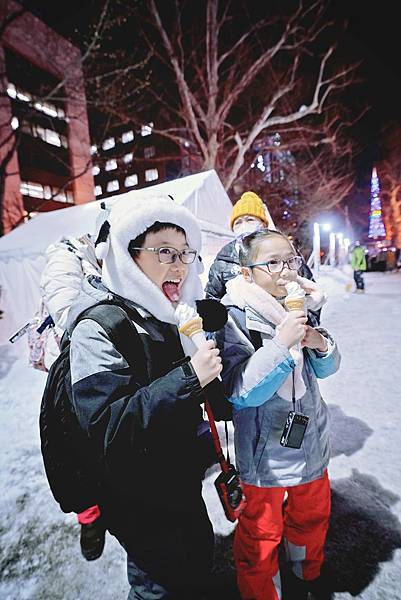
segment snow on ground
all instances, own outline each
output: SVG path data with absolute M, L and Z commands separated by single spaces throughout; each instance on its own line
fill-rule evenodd
M 400 463 L 401 417 L 399 406 L 401 383 L 401 273 L 366 273 L 366 294 L 350 294 L 345 291 L 347 277 L 337 272 L 331 281 L 332 294 L 322 316 L 324 324 L 337 337 L 342 355 L 342 363 L 339 373 L 320 383 L 321 393 L 331 409 L 332 456 L 329 471 L 332 480 L 333 494 L 332 522 L 327 545 L 327 552 L 334 590 L 342 593 L 335 594 L 335 600 L 345 600 L 355 597 L 365 600 L 401 600 L 401 472 Z M 324 272 L 319 280 L 325 288 L 330 273 Z M 335 289 L 332 282 L 336 280 L 345 284 Z
M 343 358 L 341 372 L 321 383 L 322 394 L 331 411 L 333 457 L 329 468 L 333 490 L 333 514 L 327 545 L 328 570 L 327 577 L 335 600 L 347 600 L 354 597 L 365 600 L 401 600 L 401 470 L 400 466 L 401 418 L 399 399 L 401 384 L 401 274 L 371 273 L 366 275 L 367 290 L 365 296 L 346 292 L 346 284 L 350 282 L 350 273 L 321 271 L 319 281 L 331 296 L 322 313 L 323 322 L 338 339 Z M 26 357 L 18 354 L 19 347 L 0 346 L 0 480 L 2 493 L 0 499 L 0 600 L 98 600 L 123 600 L 127 595 L 124 553 L 115 539 L 108 535 L 103 557 L 89 564 L 81 557 L 79 549 L 79 528 L 73 515 L 63 515 L 51 497 L 43 471 L 39 445 L 38 414 L 45 375 L 26 366 Z M 217 570 L 229 569 L 232 525 L 225 518 L 212 483 L 218 473 L 216 469 L 208 471 L 204 494 L 218 538 Z

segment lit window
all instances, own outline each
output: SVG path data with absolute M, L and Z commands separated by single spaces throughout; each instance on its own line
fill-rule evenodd
M 158 179 L 159 176 L 158 171 L 156 168 L 152 168 L 154 169 L 149 169 L 145 171 L 145 180 L 148 182 L 150 182 Z
M 98 165 L 94 165 L 92 168 L 92 172 L 93 176 L 95 176 L 99 174 L 100 172 L 100 167 Z
M 138 178 L 137 174 L 133 174 L 128 176 L 125 178 L 125 187 L 132 187 L 138 184 Z
M 67 202 L 66 193 L 64 190 L 58 190 L 53 188 L 53 192 L 54 194 L 53 199 L 60 202 Z
M 155 147 L 153 146 L 149 146 L 151 147 L 145 147 L 144 151 L 144 155 L 145 159 L 148 159 L 153 157 L 154 155 L 155 157 Z
M 103 150 L 107 150 L 112 148 L 115 147 L 115 141 L 114 137 L 111 137 L 105 140 L 104 141 L 102 145 Z
M 11 120 L 11 126 L 13 130 L 16 130 L 19 126 L 19 122 L 18 118 L 14 116 Z
M 57 133 L 56 131 L 44 128 L 38 125 L 23 124 L 22 129 L 25 133 L 29 133 L 34 137 L 42 139 L 45 142 L 58 147 L 62 146 L 66 148 L 68 147 L 68 141 L 66 137 Z
M 57 117 L 58 116 L 58 112 L 57 108 L 53 105 L 45 102 L 35 102 L 34 107 L 38 110 L 49 116 L 53 117 Z
M 55 146 L 61 147 L 62 143 L 61 136 L 56 132 L 52 130 L 46 129 L 45 130 L 45 135 L 43 139 L 48 143 Z
M 127 164 L 133 161 L 133 153 L 126 153 L 128 154 L 124 155 L 123 160 L 124 163 Z
M 122 142 L 123 143 L 127 143 L 133 140 L 134 140 L 134 132 L 131 130 L 123 133 L 121 138 Z
M 73 194 L 71 190 L 52 188 L 53 196 L 54 200 L 56 200 L 60 202 L 69 203 L 73 203 Z
M 40 101 L 39 100 L 32 103 L 35 109 L 46 114 L 51 117 L 57 117 L 61 119 L 65 119 L 66 117 L 65 112 L 62 108 L 58 108 L 54 105 L 48 102 Z M 14 99 L 16 98 L 24 102 L 31 102 L 34 100 L 31 94 L 21 89 L 16 87 L 13 83 L 9 83 L 7 89 L 7 93 L 10 97 Z
M 42 184 L 38 183 L 21 181 L 20 190 L 21 194 L 24 195 L 35 198 L 44 198 L 44 188 Z
M 119 190 L 119 184 L 118 180 L 112 180 L 107 183 L 107 192 L 111 192 Z
M 111 159 L 106 162 L 105 169 L 107 171 L 109 171 L 117 169 L 117 162 L 115 159 Z
M 17 93 L 15 85 L 13 83 L 9 83 L 7 89 L 7 93 L 11 98 L 15 99 L 17 95 Z
M 26 102 L 28 102 L 32 100 L 32 96 L 26 92 L 19 91 L 18 90 L 16 95 L 19 100 Z
M 141 129 L 141 136 L 144 137 L 150 135 L 151 135 L 154 124 L 153 125 L 153 122 L 150 123 L 142 126 Z
M 266 169 L 264 162 L 263 157 L 260 153 L 257 157 L 257 163 L 256 167 L 262 172 L 264 172 Z
M 97 153 L 98 149 L 96 145 L 91 145 L 90 150 L 91 155 L 93 155 Z
M 103 193 L 102 191 L 102 187 L 100 185 L 96 185 L 94 189 L 95 196 L 98 196 L 102 194 Z

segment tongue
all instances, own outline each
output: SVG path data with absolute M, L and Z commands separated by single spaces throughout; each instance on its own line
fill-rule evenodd
M 162 286 L 163 291 L 166 296 L 170 301 L 171 302 L 175 302 L 179 300 L 178 285 L 177 283 L 169 282 L 165 282 Z

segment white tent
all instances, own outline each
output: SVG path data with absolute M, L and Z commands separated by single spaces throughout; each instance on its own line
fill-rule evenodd
M 0 238 L 0 308 L 5 312 L 0 320 L 0 344 L 6 342 L 13 333 L 31 319 L 39 305 L 40 297 L 39 280 L 45 263 L 44 252 L 49 245 L 58 241 L 64 236 L 78 236 L 95 231 L 95 222 L 100 210 L 100 200 L 89 203 L 41 214 L 8 234 Z M 207 270 L 212 260 L 220 248 L 234 237 L 228 226 L 232 205 L 215 171 L 212 170 L 167 182 L 144 189 L 133 191 L 107 199 L 108 204 L 118 201 L 122 198 L 129 197 L 134 202 L 138 195 L 171 194 L 176 202 L 185 206 L 198 218 L 203 234 L 203 251 L 202 256 Z

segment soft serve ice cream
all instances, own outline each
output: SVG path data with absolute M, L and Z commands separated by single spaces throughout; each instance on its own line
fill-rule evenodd
M 285 284 L 287 295 L 284 301 L 285 306 L 288 311 L 300 310 L 305 312 L 306 304 L 306 295 L 305 290 L 301 287 L 299 283 L 295 281 L 291 281 Z
M 203 323 L 202 319 L 197 312 L 195 307 L 189 305 L 184 303 L 179 303 L 175 311 L 175 315 L 177 319 L 179 332 L 188 337 L 197 345 L 201 342 L 205 341 L 205 337 L 203 329 Z

